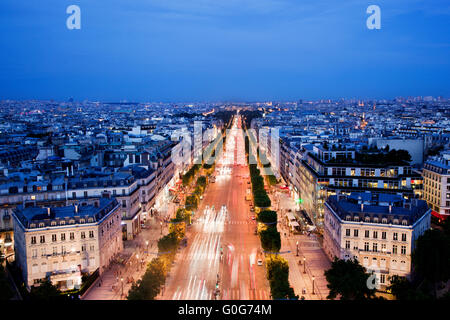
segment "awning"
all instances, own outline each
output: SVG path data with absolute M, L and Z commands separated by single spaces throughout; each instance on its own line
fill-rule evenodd
M 439 219 L 444 220 L 447 218 L 447 215 L 442 215 L 437 212 L 433 210 L 432 209 L 431 213 L 433 216 Z

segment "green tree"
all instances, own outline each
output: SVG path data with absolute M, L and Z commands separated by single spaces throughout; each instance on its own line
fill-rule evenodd
M 2 263 L 2 261 L 0 261 L 0 300 L 8 300 L 12 298 L 13 296 L 13 292 L 8 281 L 6 271 Z
M 62 296 L 62 294 L 60 290 L 54 285 L 52 283 L 49 279 L 44 280 L 46 281 L 41 282 L 39 286 L 35 286 L 31 287 L 30 294 L 29 296 L 31 300 L 42 300 L 49 301 L 58 299 L 62 299 L 66 296 Z
M 277 222 L 277 215 L 276 211 L 266 210 L 262 211 L 258 214 L 258 221 L 262 223 L 266 224 L 270 226 L 276 226 Z
M 427 231 L 417 239 L 416 247 L 412 254 L 412 259 L 415 273 L 421 278 L 430 281 L 433 285 L 434 296 L 436 296 L 436 284 L 441 281 L 445 281 L 449 279 L 450 271 L 450 243 L 449 239 L 443 231 L 436 229 L 431 229 Z
M 275 256 L 268 259 L 267 264 L 267 276 L 271 290 L 272 298 L 275 299 L 298 299 L 292 287 L 290 286 L 288 278 L 289 278 L 289 266 L 286 260 L 279 256 Z
M 143 277 L 132 285 L 127 297 L 128 300 L 153 300 L 158 295 L 160 291 L 162 286 L 165 282 L 165 266 L 163 261 L 158 258 L 154 258 L 149 264 L 145 273 Z
M 406 277 L 402 277 L 397 275 L 393 275 L 390 280 L 390 285 L 388 288 L 391 292 L 396 298 L 398 300 L 428 300 L 432 298 L 430 295 L 425 293 L 421 290 L 415 287 Z
M 329 294 L 326 299 L 334 299 L 339 295 L 342 300 L 360 300 L 373 298 L 375 293 L 375 289 L 369 289 L 367 285 L 367 281 L 370 275 L 366 273 L 365 268 L 359 264 L 359 262 L 355 259 L 344 260 L 335 258 L 330 269 L 325 271 L 324 273 L 328 282 Z
M 270 227 L 265 230 L 262 230 L 260 233 L 261 244 L 262 248 L 266 251 L 273 252 L 279 252 L 279 251 L 281 247 L 281 241 L 280 234 L 275 227 Z

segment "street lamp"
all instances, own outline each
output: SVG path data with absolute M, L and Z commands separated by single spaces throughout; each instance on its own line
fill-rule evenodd
M 296 256 L 299 256 L 299 249 L 298 244 L 299 246 L 298 240 L 296 243 Z
M 304 269 L 303 273 L 306 273 L 306 257 L 303 258 Z
M 312 280 L 312 293 L 314 296 L 315 293 L 314 288 L 315 278 L 313 275 Z
M 121 297 L 123 297 L 123 283 L 124 279 L 122 277 L 121 279 Z
M 161 236 L 162 234 L 162 226 L 163 224 L 161 220 L 160 224 L 161 228 Z

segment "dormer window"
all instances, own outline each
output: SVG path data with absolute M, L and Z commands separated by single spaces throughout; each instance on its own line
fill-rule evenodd
M 351 221 L 351 216 L 349 215 L 346 216 L 346 221 Z
M 83 223 L 81 224 L 85 223 L 85 219 L 80 219 L 80 223 Z
M 30 228 L 36 228 L 36 224 L 32 223 L 31 225 L 30 223 Z
M 56 226 L 56 221 L 52 221 L 51 224 L 51 226 Z
M 393 221 L 393 225 L 394 224 L 398 225 L 399 224 L 399 220 L 398 219 L 394 219 Z
M 358 222 L 359 220 L 359 216 L 355 216 L 354 219 L 355 222 Z
M 383 224 L 387 224 L 387 218 L 382 218 L 382 222 Z
M 408 223 L 406 219 L 403 219 L 402 221 L 402 225 L 406 226 Z
M 65 225 L 66 223 L 66 221 L 62 220 L 61 222 L 60 220 L 60 225 Z
M 93 221 L 93 218 L 89 218 L 88 221 L 90 223 L 94 222 Z
M 365 217 L 365 222 L 369 223 L 370 221 L 370 217 Z
M 45 224 L 43 223 L 39 223 L 39 226 L 40 228 L 45 226 Z
M 69 219 L 69 224 L 74 224 L 75 222 L 75 220 L 71 219 L 70 221 Z
M 374 219 L 374 223 L 378 223 L 379 220 L 378 217 L 374 217 L 373 221 Z

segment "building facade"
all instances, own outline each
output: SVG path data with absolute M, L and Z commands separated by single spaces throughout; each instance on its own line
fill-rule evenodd
M 406 200 L 399 195 L 383 194 L 376 195 L 368 192 L 354 193 L 348 196 L 338 195 L 331 196 L 325 203 L 324 236 L 324 250 L 329 258 L 350 259 L 356 258 L 367 270 L 375 273 L 381 287 L 386 288 L 389 284 L 389 278 L 394 275 L 409 277 L 411 270 L 411 254 L 414 249 L 417 238 L 430 228 L 430 211 L 425 201 L 416 199 Z
M 121 214 L 119 202 L 115 199 L 102 198 L 84 206 L 78 205 L 73 205 L 61 207 L 27 207 L 19 206 L 13 211 L 14 223 L 15 260 L 22 273 L 23 279 L 27 287 L 37 285 L 43 280 L 48 278 L 62 290 L 68 290 L 80 287 L 82 274 L 95 272 L 98 268 L 100 275 L 107 268 L 116 254 L 123 250 L 123 245 L 121 233 Z
M 423 199 L 427 202 L 432 211 L 432 215 L 440 220 L 446 219 L 450 214 L 450 152 L 447 152 L 438 157 L 435 157 L 427 161 L 424 165 L 423 171 L 424 187 Z

